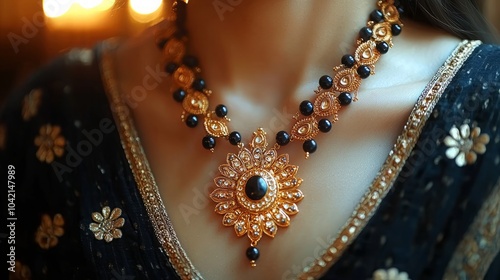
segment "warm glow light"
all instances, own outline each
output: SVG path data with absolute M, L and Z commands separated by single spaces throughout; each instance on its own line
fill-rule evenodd
M 162 0 L 130 0 L 129 4 L 132 10 L 137 13 L 143 15 L 151 14 L 158 10 L 161 6 L 162 4 Z
M 54 18 L 59 17 L 63 15 L 69 10 L 73 3 L 73 0 L 43 0 L 43 10 L 46 16 L 52 18 Z
M 103 0 L 78 0 L 75 2 L 77 2 L 84 8 L 89 9 L 94 8 L 102 4 Z
M 110 9 L 115 4 L 115 0 L 101 0 L 101 4 L 96 8 L 102 11 Z

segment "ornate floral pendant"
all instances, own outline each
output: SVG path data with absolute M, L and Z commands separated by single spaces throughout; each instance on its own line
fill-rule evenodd
M 240 237 L 247 235 L 251 245 L 247 250 L 246 254 L 250 261 L 252 266 L 255 266 L 260 253 L 256 246 L 264 234 L 273 237 L 277 234 L 278 227 L 288 227 L 290 223 L 290 216 L 297 214 L 299 211 L 296 203 L 302 200 L 305 195 L 298 189 L 303 180 L 296 177 L 298 166 L 289 164 L 289 154 L 278 155 L 279 146 L 275 145 L 272 149 L 267 149 L 268 144 L 265 131 L 260 127 L 254 134 L 249 144 L 250 148 L 246 148 L 243 144 L 239 144 L 239 150 L 238 154 L 228 153 L 226 163 L 219 166 L 219 175 L 214 180 L 216 188 L 210 195 L 211 199 L 216 203 L 215 212 L 223 216 L 222 222 L 224 226 L 233 227 L 236 235 Z

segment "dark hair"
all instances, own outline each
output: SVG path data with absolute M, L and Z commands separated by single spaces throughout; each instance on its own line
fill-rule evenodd
M 481 40 L 486 43 L 499 43 L 498 36 L 495 29 L 492 26 L 485 18 L 482 12 L 483 1 L 469 0 L 399 0 L 405 12 L 405 16 L 421 22 L 427 23 L 445 30 L 463 39 L 476 39 Z

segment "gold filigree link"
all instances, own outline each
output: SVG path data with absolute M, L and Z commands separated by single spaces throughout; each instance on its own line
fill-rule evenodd
M 315 98 L 314 105 L 314 109 L 313 111 L 315 116 L 324 117 L 333 116 L 332 120 L 335 121 L 334 122 L 338 120 L 338 113 L 341 107 L 340 103 L 338 99 L 333 92 L 329 91 L 319 91 L 319 95 Z
M 311 116 L 299 120 L 295 123 L 293 127 L 292 126 L 291 135 L 292 139 L 295 139 L 303 141 L 309 140 L 314 138 L 319 132 L 318 126 L 318 122 L 315 117 Z
M 173 74 L 173 78 L 176 83 L 181 87 L 187 90 L 191 85 L 193 82 L 195 78 L 195 73 L 189 68 L 183 65 L 182 65 L 177 68 Z
M 366 42 L 359 45 L 355 52 L 354 56 L 356 61 L 361 65 L 371 65 L 375 63 L 379 60 L 381 55 L 380 53 L 376 48 L 376 43 L 371 40 Z M 361 84 L 358 84 L 358 88 L 359 86 Z
M 170 38 L 172 39 L 168 40 L 163 50 L 163 52 L 165 56 L 165 58 L 175 62 L 179 64 L 184 56 L 186 52 L 186 48 L 185 43 L 179 39 L 175 38 Z
M 388 43 L 391 47 L 392 45 L 392 37 L 391 24 L 388 22 L 380 22 L 382 23 L 378 23 L 373 26 L 373 39 L 378 42 L 384 41 Z
M 380 6 L 386 20 L 390 23 L 401 23 L 400 21 L 400 17 L 398 9 L 394 5 L 394 1 L 386 1 L 388 2 L 383 2 L 378 6 Z
M 187 94 L 182 103 L 183 109 L 187 112 L 191 114 L 200 115 L 205 115 L 207 112 L 209 105 L 208 97 L 204 94 L 200 92 L 196 91 L 190 90 Z
M 334 90 L 340 92 L 352 92 L 357 91 L 361 83 L 361 78 L 357 75 L 356 71 L 353 66 L 353 68 L 349 68 L 341 70 L 335 75 L 333 79 L 334 81 Z
M 229 130 L 227 124 L 223 121 L 224 119 L 219 120 L 215 119 L 213 119 L 211 114 L 209 114 L 204 118 L 204 123 L 205 131 L 209 134 L 216 137 L 227 137 L 229 134 Z

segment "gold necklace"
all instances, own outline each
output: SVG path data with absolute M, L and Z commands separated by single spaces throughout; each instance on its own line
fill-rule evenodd
M 346 106 L 357 99 L 357 94 L 362 80 L 374 73 L 374 65 L 392 46 L 392 37 L 400 34 L 403 25 L 400 20 L 400 8 L 396 7 L 394 0 L 377 0 L 377 8 L 372 12 L 366 25 L 360 30 L 354 55 L 347 54 L 342 57 L 340 65 L 333 68 L 334 76 L 325 75 L 320 78 L 318 88 L 314 91 L 315 95 L 314 101 L 304 100 L 299 106 L 299 112 L 294 117 L 295 122 L 290 131 L 281 131 L 276 134 L 276 143 L 269 149 L 266 132 L 261 128 L 254 132 L 247 149 L 241 141 L 241 135 L 236 131 L 230 132 L 228 124 L 230 120 L 227 116 L 228 108 L 220 103 L 212 111 L 209 102 L 212 91 L 206 88 L 205 82 L 202 78 L 197 58 L 186 53 L 187 47 L 187 39 L 185 27 L 187 0 L 176 0 L 173 6 L 175 17 L 170 25 L 156 34 L 156 43 L 163 53 L 167 62 L 165 68 L 178 88 L 172 92 L 174 100 L 182 104 L 183 110 L 181 119 L 189 127 L 196 128 L 201 118 L 206 135 L 202 140 L 203 147 L 213 152 L 216 144 L 216 138 L 224 138 L 240 150 L 236 153 L 228 153 L 226 163 L 219 165 L 219 175 L 214 179 L 215 189 L 209 196 L 216 203 L 215 212 L 223 216 L 222 222 L 224 226 L 233 227 L 236 235 L 240 237 L 247 235 L 251 243 L 245 254 L 253 267 L 260 255 L 257 245 L 263 236 L 275 237 L 279 227 L 289 227 L 291 217 L 299 212 L 297 204 L 305 197 L 299 188 L 303 180 L 297 177 L 298 166 L 290 164 L 288 154 L 278 154 L 279 148 L 295 140 L 303 141 L 303 148 L 306 158 L 317 150 L 317 144 L 314 138 L 321 132 L 326 133 L 330 131 L 332 124 L 338 120 L 338 113 L 342 106 Z

